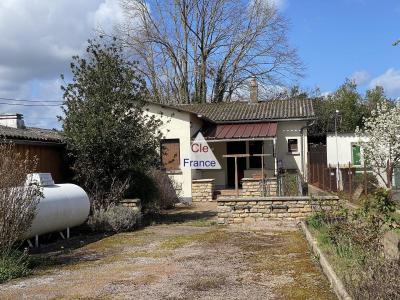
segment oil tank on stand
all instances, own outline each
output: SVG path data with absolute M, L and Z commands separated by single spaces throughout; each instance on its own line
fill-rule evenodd
M 47 233 L 60 231 L 83 224 L 86 220 L 90 211 L 90 204 L 88 196 L 82 188 L 73 184 L 54 184 L 50 173 L 35 173 L 33 174 L 29 174 L 27 180 L 28 183 L 33 181 L 42 186 L 42 190 L 43 196 L 37 206 L 36 213 L 31 226 L 23 238 L 27 239 Z

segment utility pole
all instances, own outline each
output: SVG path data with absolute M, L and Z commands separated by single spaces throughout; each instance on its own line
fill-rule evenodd
M 339 163 L 338 146 L 338 141 L 337 126 L 339 114 L 339 110 L 336 110 L 335 113 L 335 133 L 336 151 L 336 158 L 337 162 L 336 171 L 336 179 L 337 191 L 339 191 L 340 185 L 340 174 Z

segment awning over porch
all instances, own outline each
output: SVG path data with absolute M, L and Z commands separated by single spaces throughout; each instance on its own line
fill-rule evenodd
M 272 138 L 276 136 L 277 126 L 277 122 L 264 122 L 262 123 L 252 123 L 230 124 L 220 124 L 214 125 L 203 130 L 203 134 L 206 140 L 220 140 L 243 139 L 255 139 Z

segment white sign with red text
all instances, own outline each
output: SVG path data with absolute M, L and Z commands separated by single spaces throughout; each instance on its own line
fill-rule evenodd
M 195 139 L 191 144 L 190 150 L 187 155 L 186 155 L 181 158 L 181 168 L 198 169 L 222 169 L 212 150 L 209 146 L 201 132 L 199 132 Z

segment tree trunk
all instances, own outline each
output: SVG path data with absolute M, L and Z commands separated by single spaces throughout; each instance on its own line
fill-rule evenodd
M 386 173 L 387 181 L 386 184 L 387 188 L 390 189 L 392 188 L 392 182 L 394 166 L 390 161 L 387 162 Z

